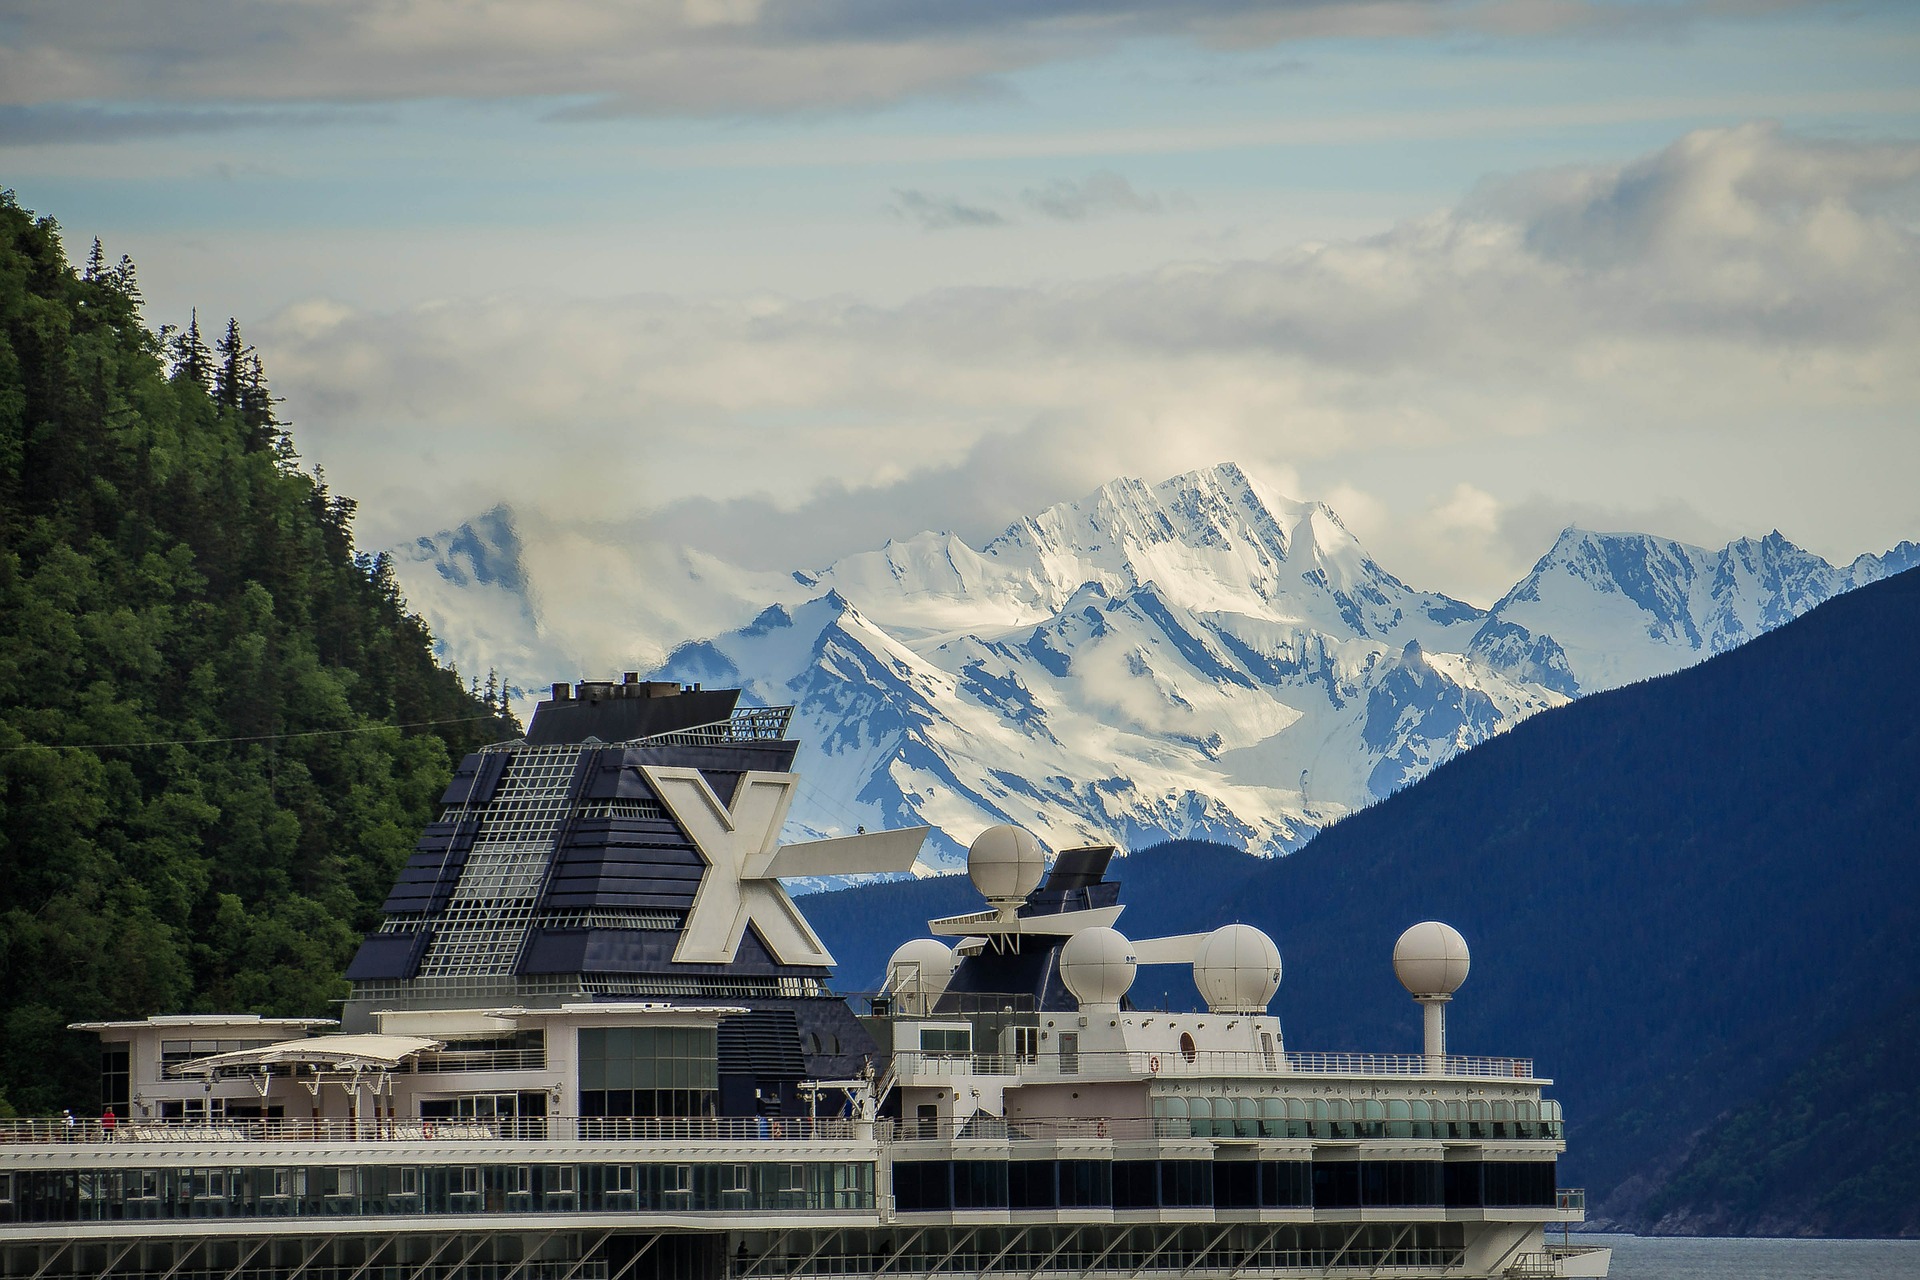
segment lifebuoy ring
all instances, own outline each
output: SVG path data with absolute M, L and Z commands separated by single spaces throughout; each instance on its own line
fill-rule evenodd
M 1096 1138 L 1105 1139 L 1108 1135 L 1106 1121 L 1103 1119 L 1097 1121 L 1096 1126 Z
M 1160 1068 L 1160 1060 L 1157 1054 L 1150 1055 L 1149 1062 L 1149 1069 L 1151 1074 L 1157 1074 Z

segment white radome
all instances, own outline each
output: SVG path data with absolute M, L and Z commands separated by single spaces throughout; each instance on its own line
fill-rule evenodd
M 1132 942 L 1117 930 L 1103 926 L 1093 926 L 1073 934 L 1060 950 L 1059 976 L 1080 1005 L 1117 1005 L 1133 984 L 1137 966 Z
M 1003 824 L 989 827 L 973 840 L 968 851 L 968 873 L 975 887 L 989 902 L 997 905 L 1021 902 L 1038 886 L 1045 871 L 1045 855 L 1034 836 L 1019 827 Z
M 1192 966 L 1196 985 L 1212 1013 L 1264 1014 L 1281 982 L 1282 964 L 1278 947 L 1266 933 L 1252 926 L 1238 923 L 1217 928 L 1202 941 Z
M 886 990 L 897 995 L 922 997 L 928 1000 L 936 1000 L 944 993 L 956 966 L 956 957 L 949 947 L 936 939 L 922 938 L 909 941 L 898 947 L 889 959 L 886 970 Z
M 1394 948 L 1393 962 L 1396 975 L 1409 992 L 1416 996 L 1450 995 L 1459 988 L 1467 977 L 1470 965 L 1469 949 L 1462 935 L 1450 926 L 1439 921 L 1427 921 L 1411 926 L 1401 935 Z

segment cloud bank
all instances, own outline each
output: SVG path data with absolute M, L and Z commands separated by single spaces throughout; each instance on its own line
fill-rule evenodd
M 1122 474 L 1160 476 L 1227 458 L 1245 462 L 1287 487 L 1305 473 L 1347 486 L 1347 515 L 1391 567 L 1451 571 L 1422 583 L 1467 592 L 1457 574 L 1512 581 L 1516 535 L 1549 521 L 1529 494 L 1558 495 L 1563 512 L 1597 514 L 1583 472 L 1643 467 L 1644 480 L 1626 487 L 1703 530 L 1725 527 L 1690 499 L 1732 478 L 1767 499 L 1884 506 L 1891 475 L 1920 473 L 1912 410 L 1920 401 L 1919 144 L 1810 140 L 1759 124 L 1694 133 L 1625 166 L 1531 173 L 1484 184 L 1456 207 L 1353 241 L 1305 245 L 1264 260 L 1193 263 L 1049 288 L 943 289 L 888 308 L 850 300 L 482 297 L 374 314 L 318 303 L 288 310 L 257 336 L 309 448 L 346 490 L 414 524 L 372 531 L 394 537 L 453 522 L 504 497 L 635 538 L 678 540 L 754 568 L 793 568 L 933 526 L 981 537 L 1013 518 Z M 1441 494 L 1427 513 L 1367 516 L 1367 503 L 1390 510 L 1369 473 L 1425 450 L 1460 458 L 1526 456 L 1539 474 L 1472 482 L 1478 494 Z M 1841 455 L 1878 459 L 1849 495 L 1815 492 Z
M 1768 6 L 1759 0 L 1298 0 L 1266 4 L 1247 0 L 977 0 L 960 5 L 884 0 L 553 0 L 536 5 L 489 0 L 123 0 L 7 0 L 0 4 L 0 104 L 143 102 L 168 103 L 355 102 L 437 98 L 550 98 L 570 101 L 567 115 L 726 113 L 865 106 L 917 94 L 963 91 L 985 79 L 1035 64 L 1089 55 L 1128 38 L 1175 36 L 1219 47 L 1252 48 L 1323 36 L 1533 35 L 1683 22 L 1692 12 Z

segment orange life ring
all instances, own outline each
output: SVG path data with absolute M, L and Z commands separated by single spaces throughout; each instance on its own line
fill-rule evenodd
M 1157 1054 L 1149 1056 L 1149 1069 L 1151 1074 L 1157 1074 L 1160 1068 L 1160 1060 Z

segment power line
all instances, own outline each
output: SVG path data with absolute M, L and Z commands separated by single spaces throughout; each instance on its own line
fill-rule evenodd
M 100 750 L 168 746 L 189 746 L 257 742 L 268 742 L 327 736 L 338 736 L 392 729 L 405 729 L 498 720 L 498 715 L 479 716 L 424 721 L 399 724 L 374 724 L 349 728 L 302 731 L 290 733 L 204 738 L 109 743 L 67 744 L 25 743 L 0 747 L 0 751 L 11 752 L 34 749 L 55 750 Z

